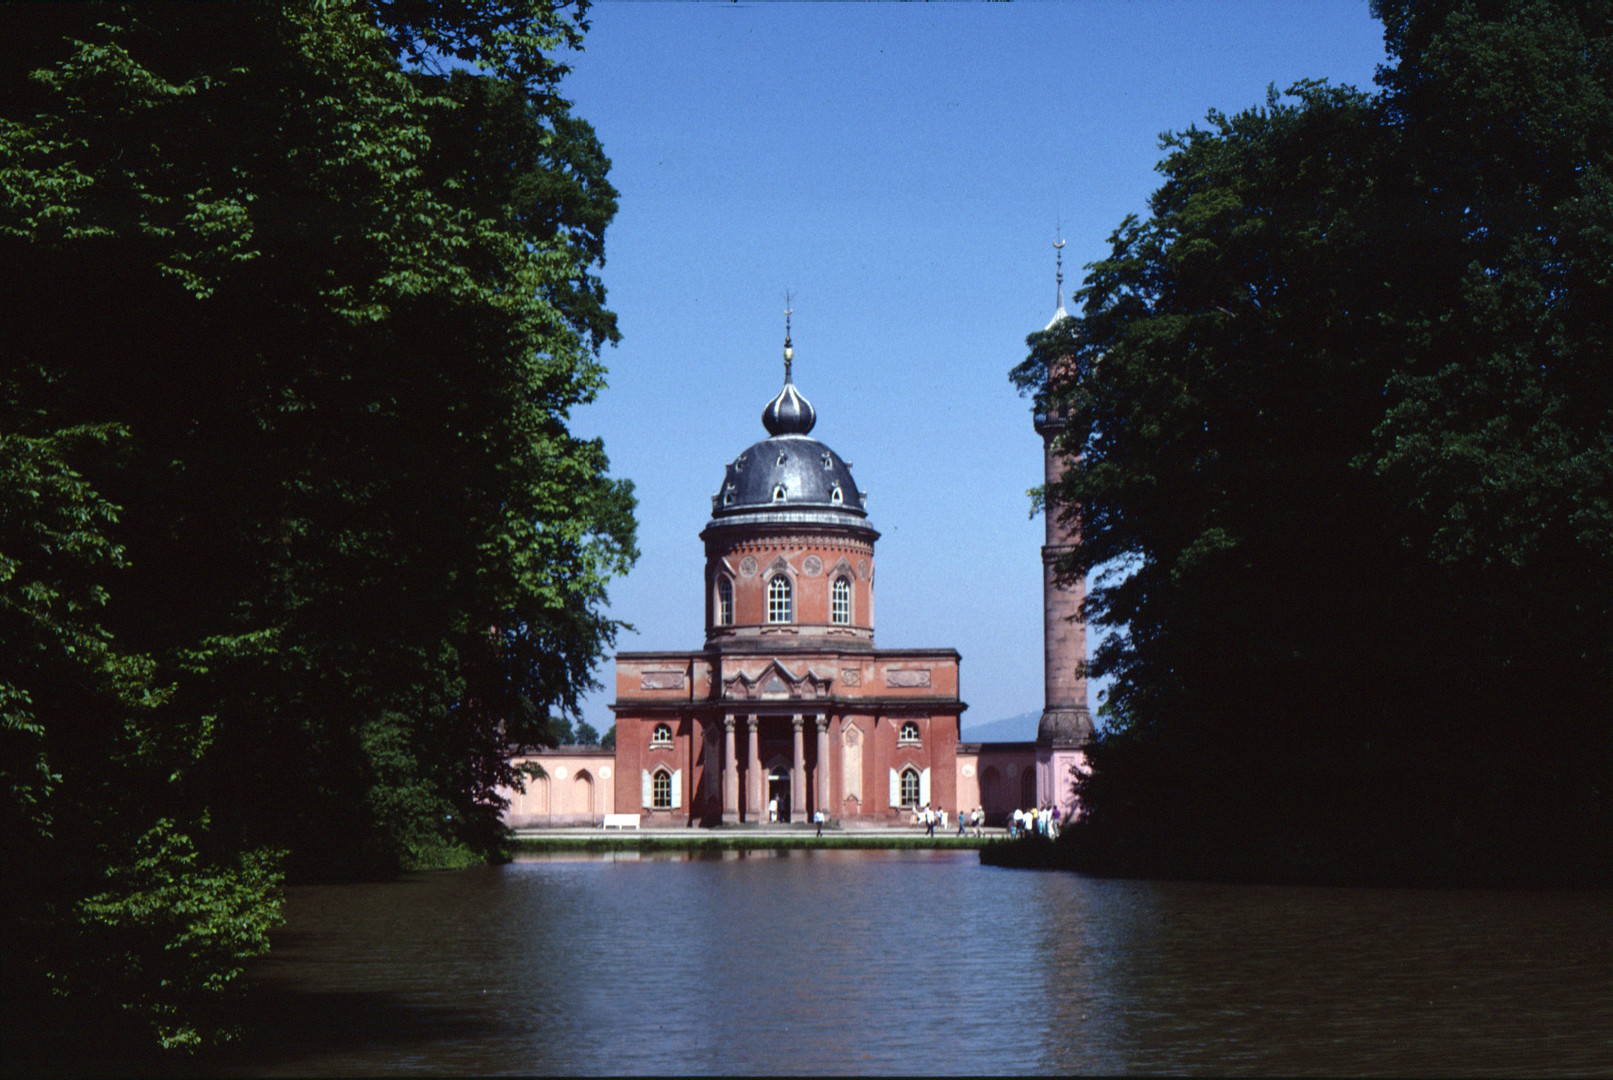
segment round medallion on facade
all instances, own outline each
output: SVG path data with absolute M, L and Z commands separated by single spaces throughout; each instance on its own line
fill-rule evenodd
M 555 768 L 554 772 L 556 779 L 562 780 L 566 778 L 568 774 L 568 769 L 562 765 Z
M 804 561 L 802 568 L 804 573 L 810 577 L 817 577 L 822 573 L 823 567 L 821 559 L 815 555 L 808 555 Z
M 747 555 L 740 562 L 739 567 L 741 575 L 746 578 L 753 577 L 757 573 L 758 565 L 757 560 L 752 556 Z

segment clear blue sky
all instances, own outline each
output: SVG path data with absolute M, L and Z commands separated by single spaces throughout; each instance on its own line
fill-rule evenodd
M 726 462 L 765 434 L 758 416 L 781 382 L 783 290 L 794 290 L 795 382 L 819 411 L 815 435 L 852 462 L 879 540 L 876 642 L 883 647 L 955 646 L 962 654 L 966 726 L 1041 709 L 1040 549 L 1043 523 L 1029 518 L 1028 489 L 1040 481 L 1040 443 L 1006 374 L 1054 310 L 1053 237 L 1063 220 L 1067 295 L 1125 214 L 1146 212 L 1161 133 L 1264 102 L 1266 88 L 1313 76 L 1368 87 L 1384 52 L 1365 0 L 1082 2 L 1060 4 L 603 4 L 591 10 L 592 28 L 564 88 L 601 137 L 620 199 L 603 274 L 624 340 L 606 352 L 610 389 L 574 417 L 574 431 L 603 437 L 615 474 L 638 486 L 641 561 L 611 588 L 611 614 L 635 625 L 618 643 L 623 650 L 698 648 L 702 643 L 703 528 Z M 609 689 L 588 698 L 583 717 L 602 732 L 612 723 Z

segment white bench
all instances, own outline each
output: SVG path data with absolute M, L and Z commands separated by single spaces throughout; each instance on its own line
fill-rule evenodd
M 640 814 L 628 814 L 608 813 L 603 816 L 602 829 L 609 829 L 613 827 L 621 829 L 631 828 L 636 830 L 640 828 Z

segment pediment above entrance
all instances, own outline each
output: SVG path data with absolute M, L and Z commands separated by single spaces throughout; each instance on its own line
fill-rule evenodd
M 809 670 L 798 676 L 793 674 L 777 660 L 772 660 L 759 672 L 753 675 L 741 671 L 724 679 L 723 698 L 731 700 L 814 700 L 826 698 L 829 694 L 833 679 L 819 676 Z

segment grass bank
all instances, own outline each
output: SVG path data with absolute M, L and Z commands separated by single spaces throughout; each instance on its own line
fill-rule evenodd
M 812 836 L 736 834 L 693 838 L 619 835 L 593 837 L 585 836 L 517 837 L 509 847 L 513 855 L 544 853 L 603 853 L 617 851 L 657 851 L 706 852 L 796 849 L 889 849 L 893 850 L 978 849 L 992 842 L 989 838 L 961 837 L 848 836 L 838 835 Z
M 1234 841 L 1185 843 L 1179 838 L 1136 833 L 1119 840 L 1112 834 L 1069 830 L 1056 841 L 1033 837 L 987 843 L 980 856 L 982 864 L 1008 868 L 1074 871 L 1098 877 L 1252 884 L 1353 887 L 1448 888 L 1607 888 L 1613 885 L 1613 866 L 1590 858 L 1546 860 L 1504 852 L 1487 859 L 1477 850 L 1460 848 L 1439 836 L 1417 835 L 1410 825 L 1392 837 L 1355 845 L 1339 842 L 1238 843 Z

